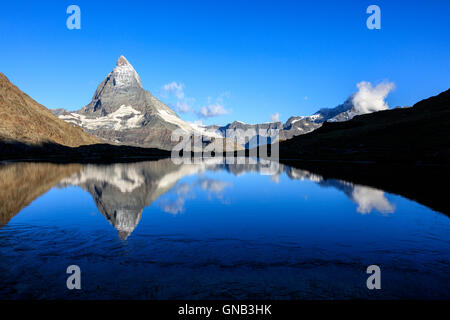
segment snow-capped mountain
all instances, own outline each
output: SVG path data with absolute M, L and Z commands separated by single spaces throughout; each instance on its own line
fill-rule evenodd
M 202 127 L 189 124 L 181 119 L 174 111 L 155 97 L 148 91 L 142 88 L 140 77 L 125 57 L 121 56 L 118 60 L 116 66 L 99 85 L 90 103 L 77 112 L 68 112 L 63 109 L 53 110 L 56 115 L 67 122 L 81 126 L 86 131 L 98 137 L 111 143 L 134 145 L 144 147 L 152 147 L 169 150 L 177 143 L 171 141 L 171 135 L 174 130 L 181 129 L 188 133 L 201 131 L 206 135 L 215 137 L 214 132 L 209 132 Z
M 381 83 L 374 87 L 368 82 L 363 81 L 357 84 L 358 91 L 354 93 L 343 103 L 333 108 L 324 108 L 309 116 L 293 116 L 288 119 L 286 123 L 276 122 L 250 125 L 237 122 L 218 128 L 221 133 L 227 129 L 235 130 L 238 129 L 262 129 L 263 131 L 273 129 L 279 129 L 279 140 L 287 140 L 297 136 L 309 133 L 321 127 L 324 122 L 341 122 L 350 120 L 359 115 L 390 109 L 385 100 L 390 91 L 394 88 L 394 83 Z
M 54 114 L 65 121 L 82 127 L 86 131 L 110 143 L 122 144 L 171 150 L 177 143 L 171 141 L 172 132 L 177 129 L 181 129 L 187 133 L 194 133 L 203 135 L 206 139 L 203 143 L 223 143 L 224 139 L 228 150 L 232 148 L 253 147 L 262 143 L 258 135 L 270 136 L 273 129 L 278 130 L 280 140 L 286 140 L 296 136 L 308 133 L 320 127 L 326 121 L 344 121 L 352 119 L 356 115 L 369 112 L 364 104 L 363 109 L 355 107 L 355 95 L 350 96 L 343 104 L 331 109 L 322 109 L 310 116 L 292 116 L 286 123 L 276 122 L 271 122 L 259 124 L 248 124 L 238 121 L 222 126 L 203 126 L 183 121 L 175 112 L 148 91 L 143 89 L 139 75 L 125 57 L 120 56 L 116 66 L 99 85 L 90 103 L 77 112 L 68 112 L 63 109 L 53 110 Z M 240 130 L 248 130 L 253 129 L 258 134 L 246 145 L 239 146 L 233 143 L 233 135 L 238 135 Z
M 351 119 L 355 116 L 360 114 L 353 105 L 352 98 L 349 98 L 342 104 L 334 108 L 326 108 L 322 109 L 310 116 L 294 116 L 289 118 L 287 122 L 283 126 L 283 130 L 282 139 L 284 140 L 289 139 L 295 136 L 305 134 L 313 131 L 322 126 L 323 123 L 327 121 L 346 121 Z
M 346 121 L 352 119 L 354 116 L 363 114 L 355 108 L 352 96 L 342 104 L 334 108 L 326 108 L 322 109 L 310 116 L 292 116 L 284 124 L 281 122 L 272 122 L 257 124 L 246 124 L 239 121 L 235 121 L 222 127 L 218 126 L 209 126 L 208 129 L 215 130 L 219 133 L 224 136 L 229 129 L 232 133 L 241 130 L 254 130 L 265 135 L 270 135 L 270 130 L 279 130 L 279 140 L 286 140 L 296 136 L 311 132 L 322 126 L 323 123 L 327 121 Z

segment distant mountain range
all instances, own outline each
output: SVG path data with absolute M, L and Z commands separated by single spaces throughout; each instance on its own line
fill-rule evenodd
M 190 133 L 196 132 L 214 140 L 226 138 L 226 133 L 237 134 L 239 130 L 253 129 L 267 133 L 272 129 L 279 130 L 279 140 L 286 140 L 298 135 L 308 133 L 318 128 L 326 121 L 346 121 L 362 113 L 354 107 L 351 97 L 344 103 L 332 109 L 322 109 L 310 116 L 293 116 L 284 124 L 280 122 L 273 122 L 258 124 L 248 124 L 238 121 L 222 126 L 215 125 L 203 126 L 183 121 L 173 110 L 142 88 L 140 77 L 125 57 L 121 56 L 118 60 L 116 66 L 99 85 L 90 103 L 79 111 L 69 112 L 63 109 L 52 110 L 61 119 L 79 126 L 104 141 L 116 144 L 124 144 L 143 147 L 153 147 L 167 150 L 171 150 L 175 143 L 171 141 L 171 134 L 173 130 L 180 129 Z
M 206 126 L 205 128 L 209 131 L 214 131 L 224 137 L 229 130 L 233 134 L 237 134 L 238 130 L 256 130 L 254 131 L 263 134 L 261 135 L 270 136 L 270 130 L 278 130 L 280 141 L 284 141 L 300 135 L 309 133 L 321 127 L 324 122 L 340 122 L 349 120 L 358 115 L 364 114 L 355 108 L 351 97 L 342 104 L 334 108 L 329 108 L 322 109 L 310 116 L 293 116 L 288 119 L 286 123 L 278 122 L 272 122 L 257 124 L 247 124 L 240 121 L 234 121 L 233 123 L 222 126 Z M 256 136 L 251 143 L 250 141 L 245 147 L 255 146 L 263 144 Z
M 0 72 L 0 159 L 31 157 L 78 161 L 95 161 L 110 162 L 115 160 L 146 159 L 150 157 L 167 157 L 176 142 L 170 140 L 173 130 L 179 129 L 185 132 L 201 134 L 208 139 L 203 144 L 224 142 L 235 149 L 255 146 L 255 144 L 237 145 L 230 139 L 223 139 L 228 129 L 236 133 L 240 130 L 253 129 L 267 131 L 278 128 L 280 135 L 280 156 L 285 159 L 367 161 L 434 163 L 450 164 L 450 90 L 420 102 L 411 107 L 388 109 L 383 100 L 374 110 L 365 103 L 358 104 L 354 94 L 342 104 L 332 109 L 322 109 L 310 116 L 292 117 L 284 124 L 277 122 L 258 124 L 247 124 L 237 121 L 225 126 L 201 126 L 183 121 L 176 113 L 150 93 L 142 88 L 140 78 L 129 62 L 121 55 L 116 66 L 98 87 L 91 102 L 79 111 L 71 112 L 61 109 L 50 111 L 21 91 Z
M 411 163 L 417 164 L 424 163 L 433 163 L 450 164 L 450 89 L 436 96 L 423 100 L 410 107 L 382 111 L 357 116 L 346 122 L 327 122 L 320 128 L 308 134 L 302 135 L 280 143 L 280 157 L 285 158 L 311 160 L 339 160 Z

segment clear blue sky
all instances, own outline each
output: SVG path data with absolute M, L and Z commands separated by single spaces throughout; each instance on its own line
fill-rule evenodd
M 395 82 L 396 90 L 390 94 L 387 100 L 390 106 L 408 105 L 450 88 L 450 1 L 235 1 L 231 0 L 187 1 L 14 1 L 2 2 L 0 13 L 0 70 L 25 92 L 48 108 L 78 109 L 89 103 L 97 86 L 112 69 L 121 54 L 125 55 L 139 73 L 144 87 L 160 98 L 162 86 L 173 81 L 184 84 L 185 97 L 195 99 L 193 107 L 196 111 L 221 96 L 226 109 L 231 110 L 229 114 L 203 121 L 222 124 L 238 119 L 250 123 L 269 121 L 271 114 L 278 112 L 284 122 L 290 115 L 308 115 L 323 107 L 333 107 L 344 101 L 356 89 L 355 84 L 363 80 L 375 83 L 385 80 Z M 67 30 L 66 25 L 66 9 L 71 3 L 81 7 L 81 30 Z M 366 26 L 366 7 L 376 3 L 381 9 L 381 30 L 368 30 Z M 180 114 L 186 120 L 197 120 L 195 113 Z

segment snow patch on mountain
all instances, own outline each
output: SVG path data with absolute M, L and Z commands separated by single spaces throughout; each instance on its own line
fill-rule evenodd
M 112 113 L 102 117 L 92 118 L 86 116 L 78 113 L 72 113 L 60 115 L 59 118 L 67 122 L 75 124 L 80 126 L 89 130 L 107 129 L 111 129 L 119 131 L 135 128 L 139 128 L 141 123 L 144 118 L 143 114 L 135 109 L 131 106 L 122 105 L 119 109 Z
M 187 133 L 200 135 L 208 137 L 217 138 L 223 138 L 223 136 L 215 130 L 208 129 L 207 127 L 199 124 L 185 122 L 180 118 L 174 114 L 171 114 L 165 110 L 158 110 L 159 116 L 165 121 L 176 125 Z
M 201 124 L 193 123 L 189 123 L 190 126 L 197 132 L 204 136 L 215 138 L 222 138 L 224 137 L 219 131 L 215 129 Z
M 116 66 L 113 70 L 114 81 L 114 85 L 119 88 L 125 88 L 133 86 L 136 82 L 142 88 L 140 77 L 130 63 L 126 59 L 124 56 L 120 56 Z
M 161 118 L 165 121 L 176 125 L 186 132 L 192 132 L 195 130 L 190 125 L 181 119 L 177 116 L 173 114 L 171 114 L 165 110 L 158 110 L 158 113 Z

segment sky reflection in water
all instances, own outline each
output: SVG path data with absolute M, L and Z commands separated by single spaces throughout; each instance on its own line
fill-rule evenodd
M 234 165 L 211 159 L 198 164 L 177 165 L 168 160 L 130 164 L 97 165 L 8 164 L 0 167 L 0 183 L 6 187 L 1 190 L 3 202 L 1 217 L 5 226 L 0 229 L 0 298 L 234 298 L 449 298 L 449 278 L 446 274 L 450 259 L 449 239 L 450 223 L 447 217 L 412 201 L 373 188 L 335 179 L 326 179 L 314 173 L 274 163 L 269 164 L 271 175 L 266 175 L 268 167 L 260 164 Z M 78 292 L 65 289 L 65 268 L 71 264 L 79 264 L 83 272 L 83 290 Z M 365 288 L 365 268 L 371 264 L 379 264 L 383 272 L 383 289 L 376 292 Z

